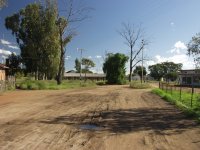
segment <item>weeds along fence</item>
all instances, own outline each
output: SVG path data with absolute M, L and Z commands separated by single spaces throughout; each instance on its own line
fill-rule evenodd
M 5 80 L 0 81 L 0 92 L 3 92 L 10 89 L 14 89 L 15 87 L 15 85 L 16 81 L 14 76 L 8 76 L 6 80 L 4 81 Z
M 178 85 L 177 85 L 166 83 L 159 82 L 159 88 L 165 92 L 171 95 L 175 99 L 179 101 L 187 107 L 193 108 L 198 106 L 199 108 L 200 106 L 200 88 L 197 88 L 193 86 L 189 87 L 185 87 Z

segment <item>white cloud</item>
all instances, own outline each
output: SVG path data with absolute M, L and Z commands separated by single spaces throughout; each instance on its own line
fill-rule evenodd
M 94 56 L 99 59 L 103 57 L 99 55 L 96 55 L 98 56 Z
M 168 61 L 168 62 L 181 63 L 183 64 L 183 68 L 181 69 L 194 69 L 194 64 L 193 60 L 189 58 L 186 54 L 175 54 L 175 55 L 167 57 L 165 57 L 158 55 L 155 56 L 154 60 L 147 61 L 146 63 L 149 67 L 149 65 L 153 65 L 159 63 L 165 62 Z
M 7 46 L 10 48 L 15 49 L 19 49 L 19 47 L 10 45 Z
M 1 49 L 0 50 L 0 54 L 7 56 L 12 54 L 13 53 L 7 50 Z
M 88 56 L 89 59 L 92 59 L 92 56 Z
M 0 39 L 0 42 L 4 45 L 11 45 L 11 43 L 10 42 L 3 39 Z
M 71 58 L 71 56 L 66 56 L 65 60 L 66 59 L 67 60 Z
M 187 47 L 188 46 L 184 45 L 186 44 L 180 41 L 176 42 L 174 45 L 174 47 L 169 51 L 172 53 L 179 54 L 183 52 L 186 53 Z

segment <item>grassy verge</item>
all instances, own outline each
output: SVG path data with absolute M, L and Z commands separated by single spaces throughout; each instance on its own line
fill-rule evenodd
M 200 120 L 200 97 L 198 94 L 194 94 L 193 96 L 192 105 L 191 107 L 191 93 L 183 92 L 182 93 L 181 98 L 180 100 L 180 95 L 178 91 L 173 91 L 172 94 L 167 92 L 160 89 L 153 89 L 152 92 L 158 95 L 163 99 L 171 103 L 172 104 L 176 105 L 180 110 L 184 111 L 187 116 L 190 117 L 198 119 L 199 122 Z
M 26 80 L 23 80 L 17 81 L 16 85 L 19 89 L 28 90 L 54 90 L 65 89 L 69 89 L 85 87 L 95 87 L 96 85 L 96 83 L 91 81 L 85 81 L 87 82 L 82 81 L 81 85 L 80 82 L 81 81 L 75 80 L 63 80 L 62 84 L 61 85 L 57 85 L 56 81 L 52 80 L 45 81 L 41 80 L 35 81 L 37 80 L 24 79 Z
M 150 84 L 146 82 L 141 84 L 141 82 L 139 81 L 132 81 L 130 85 L 131 88 L 138 89 L 144 89 L 151 88 Z

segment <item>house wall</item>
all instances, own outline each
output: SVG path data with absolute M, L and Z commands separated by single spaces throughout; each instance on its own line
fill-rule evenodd
M 0 70 L 0 81 L 3 81 L 1 80 L 5 81 L 6 77 L 5 74 L 5 70 Z

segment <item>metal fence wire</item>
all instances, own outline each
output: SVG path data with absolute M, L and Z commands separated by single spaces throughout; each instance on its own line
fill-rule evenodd
M 198 103 L 199 107 L 200 105 L 200 88 L 194 87 L 195 86 L 188 87 L 184 87 L 180 85 L 171 84 L 169 83 L 159 82 L 159 89 L 160 89 L 171 95 L 173 98 L 173 96 L 180 101 L 180 102 L 188 107 L 194 108 L 193 107 L 194 103 L 194 99 L 195 99 L 195 103 Z

